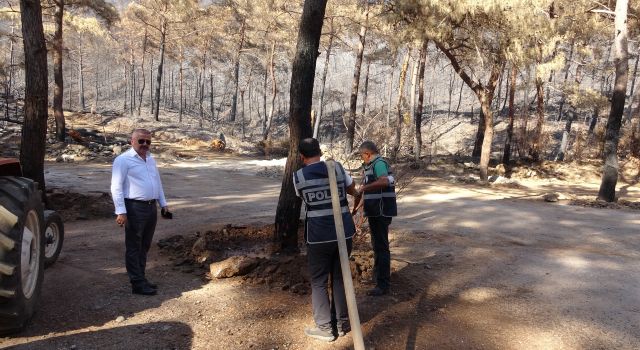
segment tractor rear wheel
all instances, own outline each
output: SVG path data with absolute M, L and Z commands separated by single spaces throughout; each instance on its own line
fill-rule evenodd
M 44 272 L 44 218 L 41 194 L 36 183 L 31 180 L 22 177 L 2 176 L 0 180 L 0 333 L 5 334 L 21 330 L 27 323 L 36 311 L 42 287 Z

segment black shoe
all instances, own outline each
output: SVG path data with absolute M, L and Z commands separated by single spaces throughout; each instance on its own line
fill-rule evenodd
M 372 296 L 380 296 L 385 295 L 389 293 L 389 289 L 388 288 L 384 288 L 376 287 L 367 292 L 367 295 Z
M 323 341 L 327 342 L 331 342 L 335 340 L 335 336 L 332 332 L 327 330 L 323 330 L 318 327 L 314 327 L 312 328 L 306 328 L 304 331 L 307 336 Z
M 140 284 L 142 285 L 136 285 L 132 286 L 132 293 L 134 294 L 147 295 L 155 295 L 157 294 L 157 290 L 145 284 Z
M 150 282 L 147 279 L 145 282 L 147 286 L 157 290 L 158 289 L 158 285 Z
M 342 325 L 338 325 L 337 327 L 337 331 L 336 333 L 338 337 L 342 337 L 344 336 L 351 331 L 351 328 L 349 324 L 344 324 Z

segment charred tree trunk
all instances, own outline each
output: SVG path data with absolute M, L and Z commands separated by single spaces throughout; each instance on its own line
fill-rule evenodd
M 484 133 L 486 128 L 484 115 L 484 111 L 482 108 L 479 117 L 478 128 L 476 134 L 473 151 L 472 152 L 472 157 L 481 157 L 482 146 L 484 141 Z
M 64 5 L 64 0 L 55 0 L 55 6 L 56 6 L 54 14 L 55 30 L 53 41 L 53 58 L 54 80 L 54 86 L 53 105 L 56 130 L 56 139 L 61 142 L 64 142 L 66 137 L 65 126 L 65 119 L 63 109 L 64 86 L 63 83 L 63 60 L 62 56 L 63 52 L 63 27 Z
M 141 114 L 141 109 L 144 92 L 146 84 L 145 69 L 146 47 L 147 49 L 148 33 L 145 27 L 145 32 L 143 40 L 142 51 L 141 72 L 142 76 L 141 79 L 142 87 L 141 85 L 138 101 L 138 105 L 137 112 L 138 118 Z
M 183 113 L 184 107 L 184 82 L 183 63 L 183 59 L 181 54 L 180 58 L 179 69 L 179 119 L 179 123 L 182 123 Z
M 81 38 L 80 38 L 79 48 L 79 52 L 78 75 L 78 95 L 80 108 L 83 112 L 86 109 L 84 91 L 84 79 L 83 72 L 84 68 L 83 63 L 83 58 Z
M 401 143 L 401 136 L 403 121 L 403 117 L 402 113 L 404 97 L 404 86 L 405 82 L 411 54 L 410 50 L 408 50 L 405 57 L 401 70 L 399 80 L 398 93 L 396 107 L 397 117 L 397 121 L 395 135 L 395 140 L 392 152 L 392 156 L 394 159 L 397 158 L 398 153 L 400 149 Z
M 236 118 L 237 110 L 237 106 L 239 86 L 239 74 L 241 53 L 244 47 L 246 25 L 246 21 L 243 21 L 241 28 L 241 37 L 238 49 L 234 59 L 234 73 L 233 77 L 234 83 L 234 93 L 232 99 L 231 110 L 229 118 L 229 122 L 234 122 Z
M 635 86 L 637 75 L 640 58 L 640 43 L 637 47 L 636 58 L 632 78 L 631 87 L 630 85 L 629 102 L 627 112 L 625 119 L 625 123 L 631 121 L 633 106 L 635 99 L 634 90 L 635 92 Z
M 571 45 L 569 56 L 568 60 L 566 61 L 564 78 L 563 83 L 564 85 L 567 82 L 569 74 L 572 59 L 573 59 L 575 44 L 575 40 L 572 40 Z M 563 109 L 566 102 L 566 97 L 563 93 L 563 95 L 560 102 L 557 120 L 560 121 L 562 117 L 563 113 Z
M 209 79 L 210 87 L 210 96 L 209 94 L 210 100 L 210 106 L 211 120 L 212 126 L 218 121 L 216 120 L 215 119 L 215 111 L 214 90 L 214 82 L 213 71 L 213 67 L 210 67 Z
M 155 98 L 153 110 L 155 120 L 159 122 L 159 111 L 161 86 L 163 73 L 163 68 L 165 51 L 166 41 L 167 22 L 166 18 L 163 18 L 161 30 L 160 35 L 160 54 L 157 75 L 156 79 L 155 94 Z
M 275 75 L 275 66 L 274 62 L 275 50 L 275 42 L 276 41 L 272 42 L 270 59 L 269 66 L 269 72 L 272 84 L 271 93 L 271 98 L 269 110 L 268 114 L 265 117 L 265 124 L 263 130 L 263 139 L 265 142 L 268 138 L 270 131 L 274 113 L 275 105 L 275 100 L 278 93 L 277 88 L 277 83 Z
M 422 45 L 420 52 L 418 74 L 418 101 L 414 118 L 415 126 L 415 139 L 414 150 L 415 160 L 417 163 L 420 159 L 423 140 L 421 131 L 424 97 L 424 88 L 425 68 L 427 55 L 428 41 L 424 39 Z
M 370 66 L 371 62 L 368 59 L 365 71 L 365 78 L 363 90 L 363 96 L 361 112 L 362 117 L 365 118 L 366 116 L 367 105 L 368 93 L 369 82 Z
M 572 104 L 570 104 L 569 109 L 567 113 L 567 120 L 565 124 L 565 129 L 563 132 L 562 138 L 559 151 L 556 157 L 556 161 L 564 161 L 565 156 L 567 151 L 572 124 L 575 119 L 577 115 L 576 107 Z M 575 82 L 579 85 L 582 80 L 582 72 L 585 62 L 583 61 L 577 65 L 576 71 Z
M 365 19 L 365 25 L 361 26 L 359 36 L 358 52 L 357 52 L 351 91 L 350 102 L 350 107 L 347 121 L 346 122 L 346 139 L 345 150 L 346 154 L 352 153 L 355 133 L 357 102 L 361 69 L 363 59 L 367 29 L 367 24 Z M 368 19 L 369 13 L 368 6 L 365 14 L 365 18 Z
M 330 18 L 329 24 L 330 28 L 329 33 L 329 40 L 325 54 L 325 60 L 323 70 L 322 81 L 322 85 L 319 104 L 319 113 L 317 116 L 316 125 L 314 125 L 313 137 L 318 138 L 320 123 L 322 119 L 324 110 L 324 99 L 326 82 L 327 78 L 328 68 L 334 37 L 335 33 L 333 27 L 333 17 Z
M 136 105 L 136 88 L 137 90 L 136 81 L 135 58 L 133 47 L 130 47 L 130 58 L 129 63 L 131 87 L 129 97 L 130 102 L 129 111 L 129 115 L 133 115 L 134 111 L 136 108 L 135 103 Z
M 515 114 L 515 103 L 514 105 L 515 98 L 516 86 L 517 74 L 517 70 L 515 66 L 512 66 L 510 73 L 510 80 L 508 81 L 509 87 L 509 108 L 508 113 L 509 121 L 506 133 L 505 145 L 504 149 L 503 158 L 503 164 L 507 165 L 510 161 L 511 151 L 511 146 L 513 138 L 513 134 Z
M 43 29 L 41 4 L 39 0 L 20 0 L 20 11 L 22 26 L 22 32 L 24 52 L 25 88 L 24 113 L 24 122 L 22 130 L 20 150 L 20 159 L 24 176 L 37 181 L 42 192 L 43 198 L 46 199 L 45 194 L 44 162 L 46 139 L 48 111 L 48 90 L 47 51 Z
M 530 152 L 530 155 L 534 161 L 539 161 L 540 159 L 542 143 L 542 131 L 544 123 L 544 84 L 543 80 L 539 77 L 536 78 L 537 100 L 537 107 L 536 111 L 537 115 L 537 123 L 534 131 L 533 142 Z
M 598 195 L 598 199 L 612 202 L 615 200 L 615 191 L 618 178 L 618 167 L 617 150 L 622 117 L 624 111 L 626 90 L 628 81 L 628 53 L 627 22 L 628 0 L 617 0 L 615 11 L 615 56 L 614 60 L 616 71 L 615 85 L 611 102 L 611 107 L 605 137 L 604 152 L 604 164 L 601 183 Z
M 290 89 L 289 125 L 290 133 L 290 146 L 275 218 L 275 240 L 280 243 L 283 250 L 288 251 L 298 251 L 298 224 L 300 216 L 301 200 L 296 195 L 292 180 L 293 174 L 301 165 L 298 154 L 298 147 L 300 140 L 312 136 L 312 131 L 310 119 L 317 54 L 327 0 L 305 0 L 298 33 L 298 39 L 295 58 L 293 62 Z

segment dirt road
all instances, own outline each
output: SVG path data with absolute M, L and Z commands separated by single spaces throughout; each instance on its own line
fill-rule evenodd
M 363 290 L 357 290 L 366 347 L 374 349 L 640 349 L 640 243 L 638 211 L 587 208 L 529 200 L 549 189 L 543 184 L 531 184 L 527 189 L 492 189 L 478 186 L 454 184 L 438 179 L 419 179 L 404 193 L 400 205 L 401 216 L 393 221 L 392 256 L 395 260 L 392 294 L 378 299 L 365 296 Z M 0 339 L 1 348 L 27 349 L 349 349 L 352 343 L 349 335 L 329 345 L 305 338 L 303 328 L 312 324 L 309 296 L 245 284 L 239 279 L 207 281 L 175 265 L 152 246 L 148 276 L 161 287 L 158 296 L 146 297 L 131 295 L 123 264 L 124 234 L 110 219 L 67 222 L 65 247 L 57 264 L 47 270 L 41 308 L 30 327 L 21 335 Z M 225 158 L 206 161 L 162 164 L 162 180 L 176 219 L 159 222 L 155 240 L 178 234 L 190 234 L 226 224 L 260 224 L 272 222 L 281 180 L 254 176 L 263 164 L 245 159 Z M 81 192 L 108 191 L 110 167 L 93 164 L 72 166 L 49 164 L 47 182 Z M 594 186 L 585 185 L 574 190 L 591 192 Z M 638 196 L 632 187 L 629 196 Z

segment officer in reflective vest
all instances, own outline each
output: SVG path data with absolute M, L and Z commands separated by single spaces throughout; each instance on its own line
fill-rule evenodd
M 397 215 L 397 209 L 394 178 L 388 163 L 379 155 L 377 146 L 372 141 L 364 141 L 358 149 L 364 162 L 364 183 L 360 188 L 358 192 L 363 195 L 364 205 L 364 214 L 368 219 L 371 232 L 371 241 L 374 254 L 374 275 L 376 287 L 368 291 L 368 295 L 377 296 L 388 294 L 390 286 L 390 255 L 388 233 L 388 229 L 393 217 Z M 354 207 L 354 215 L 361 198 L 357 195 Z
M 336 231 L 333 215 L 332 205 L 328 174 L 326 164 L 320 159 L 321 152 L 318 140 L 311 138 L 306 138 L 300 142 L 299 151 L 304 167 L 294 173 L 293 179 L 296 193 L 304 202 L 306 209 L 305 238 L 307 245 L 308 266 L 311 279 L 313 316 L 316 327 L 305 329 L 305 334 L 313 338 L 325 341 L 333 341 L 336 337 L 346 334 L 350 329 L 346 299 L 341 271 Z M 336 162 L 336 176 L 341 208 L 348 251 L 350 254 L 352 246 L 352 238 L 355 232 L 355 226 L 349 210 L 346 194 L 357 195 L 355 185 L 353 181 L 340 164 Z M 332 298 L 328 297 L 328 284 L 331 279 Z M 335 314 L 331 313 L 335 308 Z

